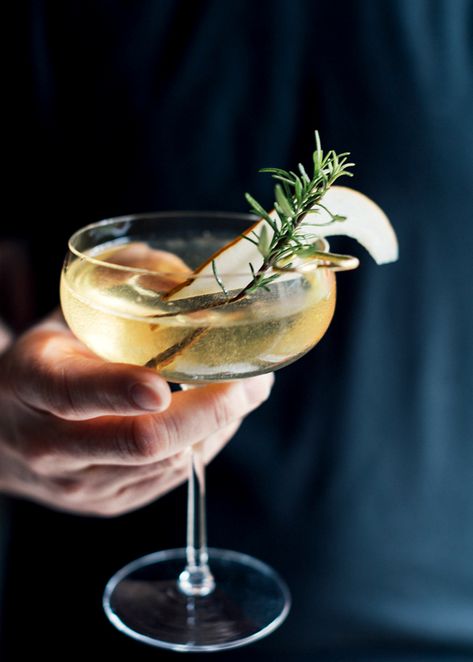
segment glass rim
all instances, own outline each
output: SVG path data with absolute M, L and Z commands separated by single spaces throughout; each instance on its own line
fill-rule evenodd
M 179 218 L 218 218 L 230 220 L 247 220 L 250 225 L 260 220 L 256 214 L 241 212 L 232 212 L 197 210 L 174 210 L 168 211 L 147 212 L 108 217 L 88 224 L 75 231 L 69 238 L 67 243 L 69 251 L 80 259 L 100 267 L 139 275 L 160 276 L 178 276 L 181 280 L 184 272 L 168 271 L 160 271 L 137 267 L 122 265 L 100 259 L 84 252 L 74 246 L 74 241 L 87 232 L 116 224 L 150 219 Z M 332 271 L 342 271 L 354 269 L 359 265 L 359 261 L 356 257 L 328 253 L 329 244 L 325 237 L 321 237 L 316 239 L 323 242 L 327 256 L 326 262 L 318 258 L 309 259 L 303 265 L 295 266 L 272 265 L 268 268 L 268 272 L 298 274 L 302 276 L 306 273 L 320 269 L 324 269 Z M 197 269 L 202 269 L 210 263 L 210 258 L 196 269 L 189 271 L 188 278 L 205 280 L 210 279 L 215 280 L 215 274 L 201 273 Z M 237 277 L 247 277 L 249 272 L 222 271 L 218 276 Z M 98 246 L 106 246 L 112 244 L 118 245 L 119 236 L 116 241 L 107 241 Z M 132 242 L 123 242 L 123 246 Z M 219 249 L 212 254 L 219 254 Z

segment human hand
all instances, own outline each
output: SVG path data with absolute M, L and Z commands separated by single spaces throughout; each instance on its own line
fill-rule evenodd
M 0 356 L 0 407 L 3 413 L 0 422 L 0 489 L 8 493 L 38 501 L 54 508 L 78 513 L 107 516 L 118 515 L 147 504 L 184 481 L 187 475 L 188 449 L 195 443 L 202 442 L 204 460 L 209 461 L 235 433 L 242 419 L 268 397 L 273 381 L 272 374 L 230 383 L 215 384 L 172 394 L 166 382 L 154 370 L 128 365 L 105 362 L 93 354 L 72 335 L 61 318 L 57 315 L 50 317 L 27 332 Z

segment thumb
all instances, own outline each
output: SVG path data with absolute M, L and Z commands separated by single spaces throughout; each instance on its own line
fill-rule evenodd
M 169 406 L 171 399 L 170 387 L 155 371 L 146 368 L 107 362 L 94 355 L 72 335 L 65 325 L 57 319 L 51 318 L 28 331 L 13 347 L 8 356 L 10 383 L 13 391 L 22 402 L 34 408 L 70 420 L 81 420 L 106 415 L 135 415 L 148 411 L 162 412 Z

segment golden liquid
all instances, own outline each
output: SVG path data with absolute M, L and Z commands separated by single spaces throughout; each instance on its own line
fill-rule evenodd
M 258 290 L 236 303 L 202 310 L 216 299 L 214 295 L 189 298 L 173 304 L 176 314 L 165 317 L 161 316 L 170 311 L 170 306 L 153 287 L 152 276 L 139 277 L 131 272 L 99 266 L 86 260 L 76 259 L 64 270 L 61 279 L 61 303 L 66 320 L 76 336 L 98 355 L 110 361 L 153 367 L 169 381 L 181 383 L 226 380 L 272 371 L 294 361 L 316 344 L 324 334 L 333 316 L 336 296 L 335 276 L 330 270 L 318 269 L 306 274 L 280 278 L 270 285 L 270 291 Z M 102 253 L 93 252 L 96 259 L 109 259 L 116 248 Z

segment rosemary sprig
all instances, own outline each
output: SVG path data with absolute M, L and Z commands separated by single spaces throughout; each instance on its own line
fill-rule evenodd
M 266 225 L 262 225 L 259 232 L 241 236 L 256 245 L 263 258 L 263 262 L 257 271 L 250 262 L 251 281 L 239 292 L 231 296 L 217 270 L 216 262 L 212 259 L 212 269 L 213 275 L 224 296 L 224 300 L 212 301 L 198 309 L 201 310 L 223 306 L 241 300 L 248 294 L 260 288 L 267 289 L 270 284 L 280 276 L 280 272 L 274 272 L 273 267 L 283 265 L 287 268 L 291 268 L 291 260 L 297 257 L 316 257 L 322 260 L 329 255 L 319 249 L 317 232 L 311 232 L 310 228 L 345 220 L 345 217 L 331 213 L 320 201 L 333 183 L 343 176 L 353 176 L 349 169 L 355 164 L 348 162 L 349 153 L 337 154 L 333 149 L 324 154 L 322 149 L 319 135 L 316 130 L 315 137 L 316 148 L 313 154 L 313 174 L 310 178 L 303 165 L 298 163 L 298 173 L 277 168 L 263 168 L 259 172 L 270 173 L 276 181 L 274 209 L 277 213 L 277 218 L 273 218 L 249 193 L 244 194 L 254 213 L 266 221 Z M 186 337 L 148 362 L 147 367 L 161 368 L 171 362 L 183 351 L 207 331 L 209 327 L 200 327 L 192 330 Z M 327 223 L 311 223 L 309 219 L 311 214 L 315 214 L 321 209 L 330 217 Z M 164 317 L 177 315 L 176 311 L 161 315 Z
M 322 225 L 310 223 L 308 219 L 310 214 L 316 214 L 321 209 L 328 214 L 330 220 L 323 225 L 345 220 L 344 216 L 333 214 L 320 202 L 327 190 L 342 176 L 353 176 L 349 169 L 355 165 L 348 161 L 349 152 L 338 154 L 333 150 L 323 153 L 319 134 L 316 130 L 315 135 L 316 148 L 313 153 L 313 174 L 310 178 L 303 165 L 299 163 L 297 168 L 298 172 L 288 171 L 278 168 L 263 168 L 259 172 L 270 173 L 277 182 L 274 189 L 275 197 L 274 208 L 278 216 L 277 221 L 248 193 L 244 194 L 254 213 L 264 219 L 273 232 L 271 237 L 267 226 L 263 225 L 259 236 L 251 237 L 247 235 L 241 235 L 256 245 L 264 260 L 257 272 L 250 266 L 253 276 L 252 280 L 233 300 L 240 299 L 248 293 L 261 287 L 266 288 L 278 275 L 273 272 L 270 276 L 265 275 L 276 265 L 285 264 L 290 267 L 290 261 L 295 257 L 324 257 L 316 243 L 317 233 L 311 232 L 308 226 Z
M 313 174 L 310 178 L 303 165 L 298 163 L 298 172 L 288 171 L 278 168 L 263 168 L 259 172 L 270 173 L 276 181 L 274 208 L 278 216 L 273 216 L 256 200 L 248 193 L 244 194 L 252 211 L 267 223 L 260 226 L 259 231 L 241 235 L 241 238 L 254 244 L 264 260 L 257 271 L 250 262 L 251 279 L 243 289 L 237 292 L 230 293 L 217 269 L 216 260 L 211 262 L 213 276 L 224 296 L 223 300 L 212 300 L 198 309 L 216 308 L 239 301 L 249 294 L 261 288 L 267 290 L 270 284 L 282 275 L 282 270 L 274 271 L 275 266 L 291 269 L 291 260 L 297 257 L 302 258 L 313 257 L 322 260 L 329 258 L 332 263 L 335 256 L 320 249 L 317 231 L 311 231 L 311 227 L 316 228 L 345 220 L 344 216 L 333 214 L 321 201 L 328 189 L 342 176 L 353 176 L 349 169 L 355 165 L 348 161 L 349 152 L 338 154 L 333 150 L 323 153 L 319 133 L 315 130 L 315 139 L 316 147 L 313 153 Z M 309 215 L 316 214 L 321 210 L 330 218 L 326 223 L 312 223 Z M 176 316 L 177 312 L 163 313 L 161 317 Z

